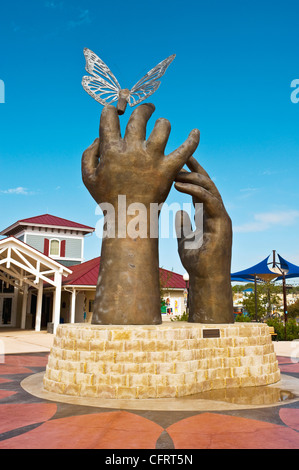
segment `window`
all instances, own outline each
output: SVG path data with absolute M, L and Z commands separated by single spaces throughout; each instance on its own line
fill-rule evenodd
M 59 240 L 56 240 L 54 239 L 50 241 L 50 256 L 59 256 L 60 254 L 60 244 Z
M 66 254 L 66 240 L 52 239 L 50 240 L 46 238 L 44 240 L 44 254 L 51 257 L 56 258 L 65 258 Z

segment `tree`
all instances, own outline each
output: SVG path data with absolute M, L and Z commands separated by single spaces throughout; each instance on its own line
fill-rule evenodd
M 299 298 L 295 303 L 288 305 L 288 318 L 294 318 L 299 317 Z
M 253 292 L 249 294 L 248 294 L 244 297 L 243 304 L 243 306 L 246 311 L 250 317 L 251 320 L 256 320 L 256 304 L 255 293 Z M 260 295 L 257 295 L 257 320 L 259 321 L 265 315 L 266 311 L 266 309 Z
M 282 304 L 281 305 L 281 300 L 278 296 L 278 293 L 282 291 L 280 286 L 275 286 L 273 283 L 269 282 L 265 282 L 262 284 L 258 285 L 258 294 L 262 296 L 261 300 L 265 308 L 268 317 L 269 316 L 270 316 L 274 308 L 276 311 Z
M 250 288 L 252 288 L 252 283 L 247 283 L 249 284 L 243 284 L 241 285 L 239 284 L 232 286 L 232 290 L 233 294 L 236 293 L 242 293 L 245 289 Z
M 265 316 L 269 317 L 272 313 L 274 309 L 275 310 L 282 306 L 282 301 L 278 294 L 281 293 L 281 286 L 277 286 L 270 282 L 263 282 L 256 285 L 257 295 L 257 316 L 259 320 Z M 251 320 L 256 320 L 255 305 L 255 291 L 245 295 L 243 302 L 243 306 L 250 316 Z M 249 283 L 244 286 L 238 285 L 233 286 L 232 289 L 233 293 L 239 293 L 248 289 L 256 290 L 253 283 Z

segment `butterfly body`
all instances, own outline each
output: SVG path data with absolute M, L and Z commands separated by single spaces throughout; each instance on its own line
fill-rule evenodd
M 127 105 L 129 101 L 130 95 L 130 90 L 128 89 L 121 89 L 119 92 L 118 100 L 117 105 L 117 110 L 119 115 L 120 115 L 124 114 Z
M 84 52 L 86 63 L 86 70 L 91 76 L 84 76 L 82 80 L 82 85 L 86 92 L 98 102 L 105 106 L 117 101 L 117 106 L 118 114 L 124 114 L 127 105 L 134 106 L 150 96 L 159 88 L 161 82 L 157 80 L 163 76 L 167 68 L 174 59 L 175 55 L 170 56 L 148 72 L 145 76 L 134 85 L 131 90 L 121 87 L 116 78 L 105 63 L 94 53 L 85 47 Z

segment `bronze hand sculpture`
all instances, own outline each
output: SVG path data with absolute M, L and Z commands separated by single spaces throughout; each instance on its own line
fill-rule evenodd
M 99 137 L 84 153 L 82 159 L 82 172 L 83 182 L 96 202 L 103 208 L 107 202 L 115 208 L 115 236 L 103 238 L 99 275 L 92 324 L 161 324 L 159 277 L 158 238 L 151 235 L 150 204 L 164 204 L 174 179 L 197 147 L 199 140 L 199 130 L 193 130 L 184 144 L 165 157 L 164 152 L 170 132 L 170 123 L 165 119 L 158 119 L 148 139 L 146 141 L 146 125 L 155 108 L 152 104 L 143 104 L 134 110 L 128 122 L 124 137 L 121 136 L 119 119 L 116 107 L 108 105 L 104 108 L 101 115 Z M 126 229 L 134 218 L 131 212 L 124 214 L 132 204 L 142 204 L 147 210 L 147 222 L 146 237 L 130 237 L 127 230 L 120 230 L 119 222 L 126 215 Z M 119 195 L 125 196 L 126 204 L 122 211 L 118 206 Z
M 176 223 L 178 239 L 178 249 L 182 264 L 189 274 L 189 322 L 200 323 L 233 323 L 234 319 L 230 272 L 231 266 L 232 228 L 231 220 L 227 213 L 220 195 L 215 185 L 209 176 L 193 156 L 186 163 L 191 172 L 181 171 L 176 178 L 175 186 L 177 190 L 191 195 L 193 199 L 193 204 L 199 203 L 203 205 L 203 234 L 202 245 L 193 248 L 191 244 L 201 227 L 197 227 L 193 233 L 190 218 L 186 212 L 181 211 L 176 214 Z

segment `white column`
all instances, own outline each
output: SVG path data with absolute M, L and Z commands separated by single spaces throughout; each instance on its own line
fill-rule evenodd
M 71 296 L 71 314 L 70 323 L 75 323 L 75 316 L 76 298 L 76 289 L 73 289 Z
M 37 299 L 36 312 L 35 327 L 35 331 L 40 331 L 41 329 L 41 322 L 42 306 L 43 286 L 43 282 L 41 279 L 39 282 Z
M 32 298 L 32 290 L 30 289 L 28 290 L 27 301 L 27 312 L 30 313 L 30 329 L 32 326 L 32 312 L 31 308 Z
M 55 273 L 54 279 L 55 285 L 55 294 L 53 300 L 53 313 L 52 320 L 54 324 L 53 332 L 56 333 L 56 330 L 60 322 L 60 318 L 61 300 L 61 293 L 62 279 L 62 275 L 59 273 Z
M 21 322 L 21 329 L 25 329 L 26 323 L 27 304 L 28 300 L 28 286 L 26 283 L 24 286 L 22 303 L 22 307 Z

